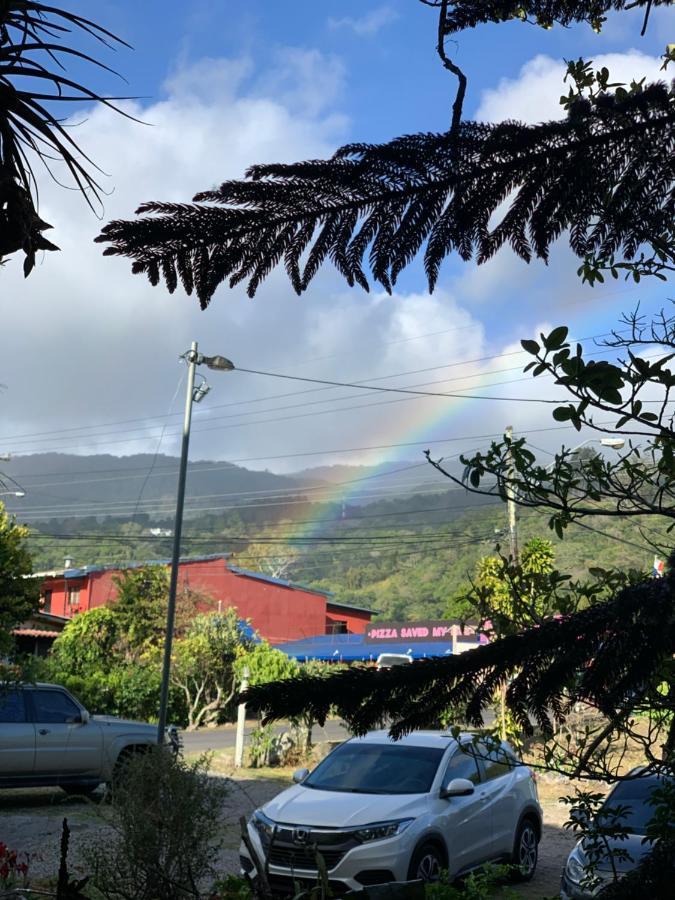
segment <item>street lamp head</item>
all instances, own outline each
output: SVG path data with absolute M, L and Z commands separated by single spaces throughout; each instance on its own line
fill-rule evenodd
M 216 355 L 210 357 L 204 356 L 203 361 L 209 369 L 220 371 L 229 371 L 235 368 L 234 364 L 228 359 L 220 355 Z
M 602 438 L 600 441 L 601 445 L 607 447 L 617 450 L 619 450 L 623 448 L 625 444 L 625 440 L 622 438 L 613 438 L 610 437 L 606 438 Z

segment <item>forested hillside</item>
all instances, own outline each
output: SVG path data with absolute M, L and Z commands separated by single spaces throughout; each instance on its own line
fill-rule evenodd
M 473 497 L 455 489 L 435 494 L 423 493 L 385 499 L 359 506 L 309 502 L 298 498 L 285 504 L 261 500 L 259 504 L 193 516 L 187 520 L 184 533 L 183 556 L 230 552 L 235 564 L 276 574 L 333 591 L 339 601 L 377 609 L 383 617 L 401 619 L 439 616 L 453 611 L 452 600 L 472 574 L 478 558 L 494 553 L 497 544 L 505 544 L 506 511 L 501 502 Z M 144 516 L 131 521 L 118 518 L 70 517 L 34 524 L 30 543 L 36 570 L 62 566 L 66 555 L 77 565 L 167 559 L 171 552 L 171 537 L 151 534 Z M 559 569 L 581 578 L 591 566 L 651 569 L 654 550 L 648 542 L 660 537 L 646 521 L 641 532 L 634 520 L 595 520 L 569 528 L 563 541 L 558 540 L 548 528 L 546 515 L 530 511 L 520 513 L 519 526 L 522 542 L 537 535 L 553 540 Z M 171 516 L 153 520 L 152 525 L 171 529 Z

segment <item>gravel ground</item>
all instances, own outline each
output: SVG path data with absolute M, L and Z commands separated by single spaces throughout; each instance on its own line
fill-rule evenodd
M 103 818 L 107 807 L 100 804 L 100 798 L 90 801 L 67 796 L 57 789 L 0 791 L 0 840 L 11 848 L 29 853 L 31 877 L 34 883 L 53 878 L 58 868 L 60 834 L 63 818 L 67 817 L 71 833 L 69 863 L 73 875 L 86 875 L 81 852 L 88 841 L 105 839 L 111 833 Z M 561 827 L 567 816 L 567 809 L 555 799 L 568 790 L 563 786 L 544 785 L 541 792 L 545 823 L 537 873 L 531 882 L 518 887 L 522 897 L 531 900 L 557 896 L 561 869 L 575 840 Z M 239 818 L 270 799 L 288 784 L 288 778 L 236 776 L 230 780 L 230 788 L 223 812 L 222 848 L 217 863 L 218 870 L 224 873 L 234 873 L 238 871 Z

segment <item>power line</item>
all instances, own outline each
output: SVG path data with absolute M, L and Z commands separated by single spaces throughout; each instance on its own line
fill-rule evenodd
M 42 436 L 52 437 L 57 434 L 96 429 L 113 425 L 124 425 L 151 420 L 158 420 L 180 416 L 180 412 L 172 414 L 149 416 L 103 422 L 87 426 L 73 426 L 65 428 L 40 432 L 24 433 L 3 438 L 7 442 Z M 444 369 L 461 367 L 477 363 L 526 354 L 524 349 L 505 353 L 488 355 L 478 358 L 390 374 L 367 379 L 368 382 L 387 380 Z M 297 396 L 329 390 L 335 384 L 326 382 L 319 382 L 329 386 L 257 398 L 251 398 L 210 406 L 208 411 L 196 411 L 197 415 L 208 416 L 211 410 Z M 478 378 L 487 375 L 520 370 L 520 365 L 511 368 L 495 371 L 485 370 L 448 381 L 466 380 L 468 378 Z M 580 344 L 603 337 L 610 336 L 609 332 L 576 339 Z M 369 386 L 363 384 L 364 379 L 356 379 L 350 386 L 359 385 L 361 389 Z M 613 352 L 612 348 L 598 353 L 602 355 Z M 378 388 L 373 386 L 372 391 L 376 392 Z M 242 368 L 237 371 L 248 371 Z M 444 383 L 441 381 L 428 383 Z M 348 398 L 335 398 L 339 400 Z

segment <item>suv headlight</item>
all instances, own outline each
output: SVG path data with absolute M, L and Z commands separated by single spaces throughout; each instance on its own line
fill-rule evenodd
M 254 811 L 254 812 L 249 823 L 254 826 L 261 836 L 268 840 L 272 838 L 276 829 L 276 823 L 264 814 L 261 808 Z
M 363 843 L 389 838 L 400 834 L 404 832 L 415 819 L 409 818 L 408 819 L 379 822 L 364 826 L 354 830 L 354 834 L 357 839 Z
M 581 862 L 575 855 L 571 855 L 568 860 L 566 867 L 566 875 L 569 880 L 575 884 L 579 885 L 586 875 L 586 872 Z

